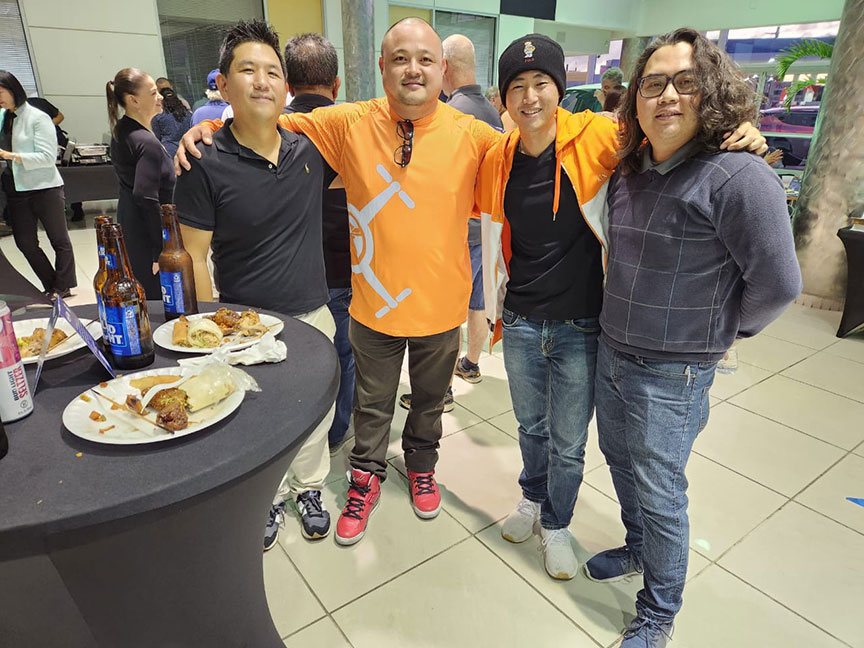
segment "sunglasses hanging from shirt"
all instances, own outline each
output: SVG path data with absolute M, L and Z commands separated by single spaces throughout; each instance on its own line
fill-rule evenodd
M 407 120 L 397 122 L 396 133 L 404 141 L 394 152 L 394 162 L 404 169 L 410 162 L 413 148 L 414 126 L 412 122 Z

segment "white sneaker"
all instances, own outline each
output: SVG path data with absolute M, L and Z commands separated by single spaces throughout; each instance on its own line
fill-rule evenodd
M 574 553 L 571 543 L 571 535 L 568 529 L 549 530 L 541 528 L 542 549 L 544 556 L 544 564 L 547 572 L 553 579 L 570 580 L 576 575 L 578 568 L 578 561 Z
M 506 540 L 515 543 L 520 543 L 530 538 L 533 533 L 534 524 L 539 520 L 541 507 L 540 504 L 529 500 L 523 497 L 515 509 L 507 518 L 504 522 L 501 529 L 502 535 Z

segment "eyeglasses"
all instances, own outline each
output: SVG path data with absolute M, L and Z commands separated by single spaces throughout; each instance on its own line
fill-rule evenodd
M 414 128 L 413 123 L 409 120 L 404 120 L 397 123 L 396 133 L 404 141 L 394 152 L 394 162 L 404 169 L 410 162 L 413 148 Z
M 644 98 L 655 98 L 661 96 L 665 91 L 670 81 L 678 94 L 683 95 L 691 95 L 697 93 L 699 89 L 699 85 L 694 72 L 691 70 L 683 70 L 670 77 L 664 74 L 655 74 L 645 76 L 639 79 L 638 84 L 640 95 Z

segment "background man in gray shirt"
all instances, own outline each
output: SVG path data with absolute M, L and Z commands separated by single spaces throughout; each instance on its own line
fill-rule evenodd
M 622 648 L 663 648 L 672 633 L 672 623 L 681 606 L 688 559 L 689 528 L 685 468 L 695 437 L 707 423 L 710 390 L 717 363 L 736 339 L 755 335 L 778 316 L 802 289 L 782 183 L 762 158 L 719 150 L 725 132 L 756 116 L 754 93 L 724 52 L 693 29 L 680 29 L 655 40 L 640 57 L 621 112 L 622 129 L 619 172 L 612 177 L 608 194 L 610 251 L 602 313 L 595 393 L 599 440 L 611 472 L 626 529 L 626 546 L 599 553 L 584 566 L 590 580 L 611 581 L 642 572 L 645 585 L 636 598 L 637 617 L 624 632 Z

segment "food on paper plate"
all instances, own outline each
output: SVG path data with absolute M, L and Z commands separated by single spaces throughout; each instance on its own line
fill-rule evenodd
M 42 346 L 45 336 L 45 329 L 40 327 L 35 329 L 30 336 L 17 338 L 20 353 L 22 358 L 38 356 L 41 351 Z M 55 327 L 52 333 L 48 348 L 49 351 L 65 340 L 68 336 L 65 332 Z
M 140 390 L 144 394 L 152 387 L 159 384 L 165 384 L 177 382 L 182 377 L 178 375 L 158 375 L 156 376 L 150 376 L 131 380 L 130 385 L 134 388 Z
M 91 420 L 101 422 L 103 422 L 107 419 L 104 415 L 97 411 L 94 410 L 90 413 L 89 417 Z
M 173 327 L 172 342 L 176 346 L 182 346 L 187 347 L 191 346 L 188 340 L 189 326 L 188 319 L 182 314 L 175 322 Z
M 193 321 L 190 325 L 188 331 L 188 342 L 190 346 L 198 348 L 214 348 L 221 345 L 223 337 L 223 333 L 219 326 L 211 320 L 206 318 L 201 318 Z
M 235 332 L 238 323 L 241 317 L 240 314 L 225 307 L 221 307 L 212 315 L 208 316 L 204 319 L 214 322 L 219 328 L 224 336 L 225 335 Z
M 224 365 L 211 365 L 202 370 L 200 374 L 192 377 L 183 384 L 183 389 L 188 397 L 186 403 L 191 413 L 214 404 L 229 396 L 237 387 L 229 368 Z
M 262 323 L 257 312 L 253 310 L 247 310 L 242 313 L 237 325 L 237 329 L 240 334 L 245 337 L 261 336 L 268 331 L 268 327 Z

